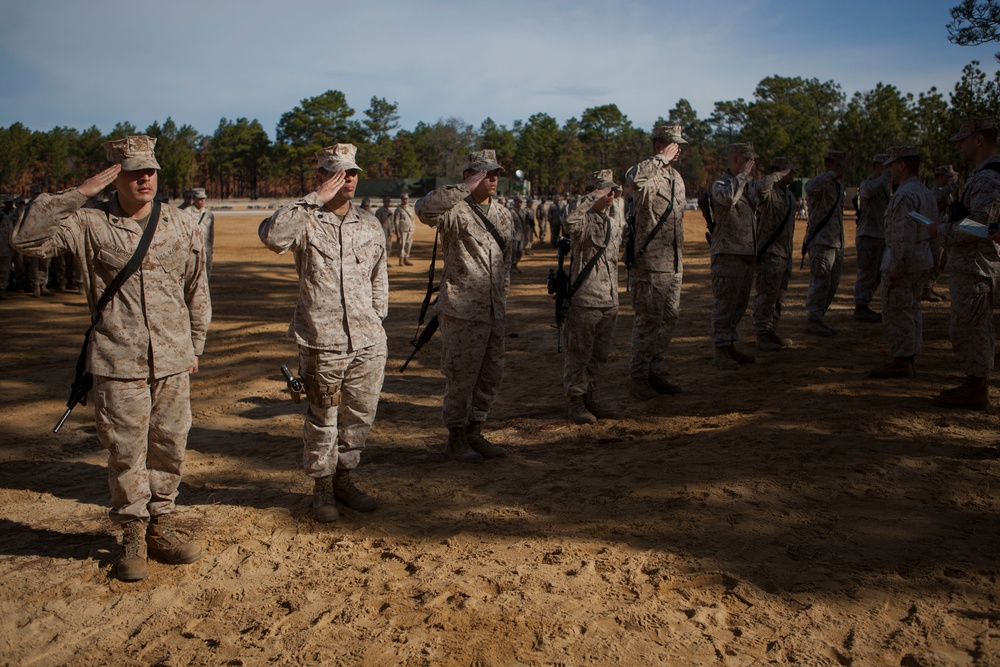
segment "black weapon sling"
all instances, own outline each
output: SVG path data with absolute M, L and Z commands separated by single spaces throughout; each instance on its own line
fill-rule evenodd
M 493 224 L 483 212 L 479 206 L 470 197 L 465 200 L 473 212 L 480 220 L 499 246 L 502 254 L 506 252 L 506 246 L 499 232 Z
M 793 201 L 790 200 L 782 218 L 783 222 L 771 235 L 757 254 L 758 261 L 762 259 L 764 255 L 788 226 L 789 218 L 793 205 Z M 788 194 L 786 190 L 786 199 L 788 198 Z
M 589 276 L 606 251 L 610 241 L 611 227 L 610 219 L 609 217 L 605 235 L 604 244 L 587 263 L 581 270 L 576 279 L 567 291 L 566 298 L 567 302 L 571 300 L 573 296 L 578 290 Z
M 86 406 L 86 396 L 93 384 L 93 377 L 86 369 L 90 338 L 92 333 L 101 319 L 103 310 L 117 293 L 125 282 L 137 271 L 146 255 L 159 220 L 160 207 L 160 201 L 154 201 L 145 229 L 133 254 L 126 264 L 106 287 L 98 301 L 91 317 L 91 324 L 85 334 L 79 357 L 77 361 L 70 402 L 72 402 L 72 396 L 82 391 L 80 402 Z M 72 407 L 68 402 L 67 407 Z
M 635 261 L 643 256 L 652 240 L 654 239 L 671 213 L 674 207 L 675 197 L 675 192 L 676 180 L 671 181 L 671 193 L 670 202 L 662 215 L 659 218 L 656 224 L 647 237 L 638 251 L 635 256 Z
M 833 206 L 830 210 L 817 226 L 811 235 L 810 233 L 803 242 L 802 250 L 801 254 L 802 260 L 800 267 L 804 266 L 804 258 L 809 245 L 819 234 L 831 220 L 841 203 L 844 192 L 838 182 L 838 196 Z

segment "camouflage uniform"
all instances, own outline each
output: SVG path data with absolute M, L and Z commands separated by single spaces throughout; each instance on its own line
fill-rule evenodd
M 551 204 L 543 200 L 535 209 L 534 214 L 535 214 L 536 236 L 540 241 L 547 237 L 549 228 L 549 212 Z
M 942 239 L 936 235 L 931 241 L 931 250 L 935 261 L 925 286 L 925 301 L 928 297 L 938 301 L 942 299 L 934 293 L 934 288 L 943 272 L 947 262 L 947 254 Z M 949 218 L 949 211 L 951 204 L 955 201 L 955 197 L 958 187 L 957 183 L 950 183 L 944 186 L 936 186 L 931 190 L 936 200 L 938 216 L 937 220 L 941 222 L 947 222 Z M 952 165 L 937 168 L 936 173 L 953 174 Z
M 777 230 L 784 226 L 783 230 L 756 261 L 755 294 L 753 304 L 753 328 L 756 335 L 766 335 L 774 332 L 781 315 L 782 305 L 791 273 L 792 253 L 796 208 L 795 196 L 785 187 L 776 184 L 780 179 L 777 174 L 769 174 L 754 186 L 759 204 L 760 218 L 757 236 L 758 252 Z
M 524 248 L 524 212 L 525 210 L 520 202 L 514 202 L 507 210 L 510 215 L 512 224 L 512 240 L 511 271 L 515 273 L 520 273 L 518 265 L 523 256 Z
M 413 207 L 404 200 L 395 208 L 392 218 L 392 227 L 395 232 L 400 238 L 400 251 L 399 260 L 401 264 L 408 263 L 413 240 L 413 235 L 415 227 L 414 222 L 414 212 Z
M 446 380 L 443 414 L 444 425 L 450 429 L 484 422 L 499 391 L 503 373 L 506 300 L 510 283 L 513 225 L 509 211 L 493 201 L 485 213 L 497 230 L 504 243 L 502 250 L 470 207 L 477 206 L 465 184 L 440 186 L 416 203 L 418 219 L 439 232 L 443 255 L 443 273 L 437 306 L 442 340 L 441 370 Z
M 737 328 L 749 302 L 749 297 L 753 284 L 756 259 L 757 235 L 755 183 L 746 174 L 733 175 L 727 171 L 713 183 L 711 190 L 712 208 L 715 226 L 711 241 L 711 271 L 713 302 L 711 325 L 711 336 L 715 347 L 730 347 L 738 340 Z
M 561 226 L 568 204 L 566 198 L 555 197 L 549 206 L 548 215 L 550 242 L 555 245 L 562 233 Z
M 299 293 L 288 334 L 299 346 L 299 366 L 310 402 L 303 426 L 303 466 L 307 475 L 318 480 L 334 474 L 338 470 L 352 470 L 357 466 L 375 415 L 383 381 L 387 347 L 382 322 L 388 311 L 388 288 L 385 242 L 377 217 L 351 204 L 343 220 L 327 208 L 314 192 L 295 203 L 282 207 L 260 225 L 259 238 L 270 249 L 280 254 L 292 250 L 299 279 Z
M 385 240 L 386 256 L 391 258 L 393 246 L 393 236 L 394 232 L 393 225 L 393 211 L 389 206 L 384 204 L 376 210 L 374 214 L 380 224 Z
M 809 219 L 805 236 L 809 243 L 807 249 L 809 254 L 810 280 L 806 301 L 807 316 L 810 322 L 821 322 L 833 300 L 840 282 L 844 253 L 843 208 L 843 189 L 835 172 L 830 171 L 810 179 L 804 186 L 808 201 Z M 820 231 L 816 231 L 823 220 L 833 210 L 832 216 Z
M 658 232 L 649 243 L 644 254 L 635 260 L 631 274 L 631 287 L 634 316 L 632 334 L 632 355 L 629 372 L 632 380 L 643 380 L 662 374 L 661 364 L 675 329 L 679 315 L 683 267 L 685 185 L 681 175 L 659 154 L 639 163 L 625 187 L 631 189 L 635 207 L 635 245 L 637 254 L 663 214 L 672 203 L 672 209 Z
M 886 244 L 883 218 L 891 195 L 889 177 L 886 172 L 879 176 L 862 181 L 858 191 L 860 213 L 856 230 L 857 275 L 855 283 L 854 296 L 855 306 L 868 307 L 880 282 L 879 268 L 883 260 Z
M 571 241 L 570 284 L 574 284 L 580 272 L 606 243 L 606 249 L 600 259 L 572 297 L 564 329 L 565 343 L 564 385 L 568 397 L 581 396 L 595 391 L 600 373 L 610 355 L 619 307 L 617 259 L 620 253 L 622 234 L 625 224 L 621 200 L 616 200 L 604 213 L 592 209 L 598 197 L 592 193 L 582 197 L 565 221 L 566 232 Z
M 206 271 L 208 278 L 211 277 L 213 262 L 214 234 L 214 214 L 205 207 L 199 210 L 196 205 L 193 205 L 186 210 L 203 230 L 203 235 L 205 239 Z M 196 188 L 194 191 L 196 199 L 207 197 L 204 189 Z
M 952 344 L 963 372 L 968 376 L 989 377 L 993 368 L 995 351 L 995 338 L 992 315 L 1000 300 L 1000 247 L 996 243 L 959 232 L 953 224 L 941 224 L 939 234 L 949 253 L 947 265 L 951 298 L 950 324 Z M 989 218 L 991 207 L 1000 195 L 1000 174 L 986 167 L 1000 163 L 1000 155 L 993 155 L 982 162 L 970 174 L 961 193 L 960 201 L 970 210 L 969 219 L 985 223 Z
M 8 287 L 10 279 L 12 267 L 12 259 L 14 251 L 10 244 L 10 234 L 13 229 L 16 216 L 15 211 L 5 215 L 0 215 L 0 298 L 6 298 L 5 293 Z
M 922 224 L 910 217 L 909 212 L 916 212 L 932 220 L 936 212 L 934 196 L 915 176 L 898 186 L 885 211 L 884 226 L 886 249 L 881 267 L 882 275 L 881 297 L 882 301 L 882 321 L 891 354 L 895 358 L 913 357 L 922 351 L 922 318 L 920 300 L 921 292 L 933 263 L 928 234 Z
M 174 509 L 191 419 L 188 372 L 203 351 L 211 314 L 202 233 L 187 214 L 165 203 L 152 242 L 139 270 L 125 282 L 106 308 L 91 336 L 87 368 L 94 376 L 93 394 L 98 438 L 109 453 L 108 468 L 112 499 L 111 517 L 121 523 L 168 514 Z M 19 251 L 35 257 L 50 257 L 69 251 L 82 260 L 85 267 L 83 282 L 92 309 L 109 283 L 127 263 L 138 244 L 143 227 L 123 213 L 115 198 L 97 208 L 81 208 L 87 199 L 76 189 L 54 195 L 40 194 L 11 238 Z

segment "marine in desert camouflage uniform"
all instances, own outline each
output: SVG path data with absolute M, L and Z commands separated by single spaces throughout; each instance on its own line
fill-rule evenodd
M 807 322 L 805 332 L 813 335 L 829 337 L 837 332 L 824 324 L 824 318 L 836 294 L 842 271 L 844 252 L 843 206 L 844 190 L 840 180 L 847 168 L 846 155 L 843 151 L 830 150 L 825 153 L 824 166 L 828 171 L 809 180 L 804 188 L 807 197 L 809 216 L 804 246 L 809 254 L 810 280 L 806 301 Z
M 873 173 L 859 185 L 858 195 L 860 212 L 856 227 L 856 236 L 857 272 L 854 290 L 854 319 L 866 322 L 881 322 L 881 316 L 870 308 L 870 304 L 881 279 L 880 270 L 886 245 L 885 240 L 884 218 L 886 207 L 891 196 L 889 175 L 883 164 L 888 158 L 887 154 L 881 153 L 874 156 L 872 165 Z
M 299 279 L 299 295 L 288 334 L 299 345 L 299 367 L 310 403 L 303 424 L 303 462 L 305 473 L 314 480 L 313 505 L 317 522 L 330 522 L 340 518 L 336 502 L 365 513 L 377 509 L 376 498 L 358 489 L 350 477 L 358 465 L 375 415 L 383 382 L 387 348 L 382 322 L 388 311 L 388 285 L 384 237 L 377 219 L 352 203 L 361 169 L 355 161 L 357 147 L 343 142 L 320 150 L 317 155 L 316 190 L 293 204 L 283 206 L 260 225 L 259 236 L 264 245 L 279 254 L 292 250 Z
M 392 220 L 392 227 L 400 244 L 399 265 L 413 266 L 409 258 L 412 246 L 415 227 L 415 213 L 413 207 L 409 202 L 408 194 L 402 193 L 400 203 L 394 210 Z
M 629 395 L 639 400 L 649 400 L 660 394 L 677 394 L 682 388 L 667 378 L 667 371 L 662 365 L 679 317 L 683 265 L 685 184 L 680 174 L 672 165 L 680 155 L 681 145 L 689 143 L 683 138 L 681 126 L 660 124 L 653 129 L 654 155 L 630 169 L 626 186 L 631 192 L 634 202 L 636 255 L 632 269 L 631 282 L 632 303 L 635 316 L 633 321 Z M 661 219 L 663 223 L 654 236 L 653 231 Z
M 375 216 L 380 224 L 385 238 L 385 245 L 387 258 L 392 256 L 394 230 L 393 227 L 393 211 L 391 197 L 384 197 L 382 206 L 375 211 Z
M 207 208 L 207 192 L 205 188 L 194 188 L 192 192 L 192 205 L 187 209 L 202 229 L 205 240 L 206 273 L 210 280 L 213 264 L 214 232 L 215 221 L 213 213 Z
M 145 578 L 147 553 L 171 564 L 189 563 L 200 558 L 200 547 L 180 539 L 171 529 L 170 516 L 174 512 L 191 419 L 189 376 L 197 372 L 211 317 L 202 232 L 186 213 L 164 203 L 149 248 L 138 271 L 128 279 L 104 310 L 90 338 L 87 369 L 93 376 L 92 394 L 98 439 L 107 451 L 112 510 L 109 515 L 123 528 L 123 553 L 117 565 L 117 577 L 130 581 Z M 12 242 L 19 251 L 35 257 L 51 257 L 70 250 L 85 265 L 84 285 L 91 308 L 133 254 L 146 227 L 157 188 L 158 164 L 154 155 L 155 138 L 132 136 L 103 144 L 113 165 L 75 188 L 56 195 L 40 194 L 13 234 Z M 98 208 L 82 208 L 86 201 L 114 182 L 118 194 Z
M 715 351 L 713 363 L 718 369 L 737 370 L 741 364 L 755 363 L 754 356 L 737 350 L 735 344 L 738 339 L 737 328 L 747 307 L 754 280 L 757 247 L 756 192 L 757 183 L 751 179 L 757 156 L 751 143 L 734 143 L 729 146 L 727 159 L 728 169 L 711 186 L 711 198 L 715 227 L 711 240 L 711 272 L 713 303 L 711 319 L 711 335 Z
M 503 170 L 497 161 L 495 151 L 486 149 L 467 155 L 463 163 L 464 183 L 439 187 L 416 203 L 416 212 L 421 222 L 438 230 L 443 251 L 444 265 L 437 307 L 442 343 L 441 369 L 446 381 L 442 420 L 449 433 L 445 452 L 448 459 L 469 462 L 505 455 L 505 450 L 489 442 L 481 433 L 501 384 L 503 373 L 506 301 L 510 283 L 513 225 L 509 211 L 494 200 L 499 172 Z
M 997 306 L 1000 286 L 1000 233 L 984 239 L 962 232 L 954 223 L 938 223 L 931 231 L 940 235 L 949 255 L 947 265 L 950 293 L 950 329 L 952 345 L 966 379 L 962 385 L 942 391 L 934 403 L 942 407 L 960 407 L 981 410 L 990 406 L 988 380 L 993 368 L 995 351 L 995 334 L 993 324 L 993 312 Z M 962 161 L 974 166 L 961 192 L 958 202 L 963 210 L 955 219 L 962 217 L 982 223 L 996 223 L 999 212 L 996 202 L 1000 194 L 1000 157 L 997 153 L 997 121 L 993 118 L 971 118 L 962 122 L 959 131 L 950 138 L 956 145 Z
M 954 202 L 958 187 L 958 174 L 951 164 L 939 166 L 935 170 L 935 186 L 931 190 L 935 197 L 938 211 L 937 221 L 948 222 L 950 207 Z M 931 271 L 921 297 L 923 301 L 935 303 L 943 300 L 944 296 L 935 289 L 937 283 L 944 271 L 947 261 L 947 253 L 942 240 L 938 235 L 931 239 L 931 249 L 934 260 L 934 265 Z
M 778 334 L 777 325 L 781 315 L 783 301 L 791 274 L 792 264 L 792 243 L 794 235 L 796 208 L 795 196 L 788 188 L 796 173 L 790 157 L 776 157 L 771 161 L 770 168 L 771 173 L 754 185 L 758 203 L 759 219 L 755 281 L 755 293 L 753 303 L 753 325 L 756 336 L 756 348 L 760 351 L 777 351 L 792 344 L 791 340 Z
M 597 400 L 597 387 L 602 370 L 611 352 L 619 305 L 617 264 L 625 222 L 622 199 L 616 197 L 622 188 L 614 183 L 612 170 L 599 170 L 589 177 L 588 190 L 564 222 L 566 233 L 571 240 L 570 286 L 576 285 L 584 268 L 600 254 L 593 267 L 572 294 L 563 333 L 565 342 L 564 385 L 568 400 L 568 419 L 579 424 L 593 423 L 599 418 L 614 418 L 614 414 Z
M 932 193 L 919 181 L 920 151 L 914 146 L 896 146 L 891 149 L 884 164 L 888 175 L 896 188 L 885 211 L 884 227 L 886 248 L 881 268 L 882 322 L 892 359 L 887 365 L 873 370 L 870 375 L 877 378 L 907 378 L 915 376 L 915 356 L 922 351 L 922 318 L 920 296 L 933 264 L 929 234 L 923 224 L 910 217 L 909 213 L 917 213 L 933 221 L 936 215 L 936 204 Z

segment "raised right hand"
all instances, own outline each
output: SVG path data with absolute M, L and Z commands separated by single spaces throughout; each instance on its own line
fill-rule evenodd
M 486 178 L 488 172 L 482 171 L 474 171 L 468 178 L 464 179 L 464 183 L 469 190 L 472 191 Z
M 115 164 L 111 166 L 86 180 L 75 189 L 89 199 L 102 191 L 116 179 L 121 170 L 121 164 Z
M 332 176 L 321 184 L 316 190 L 316 194 L 323 204 L 325 204 L 332 200 L 341 189 L 346 181 L 346 172 L 342 170 L 334 172 Z
M 659 154 L 665 158 L 669 162 L 673 161 L 680 153 L 680 146 L 675 143 L 669 143 L 661 150 Z

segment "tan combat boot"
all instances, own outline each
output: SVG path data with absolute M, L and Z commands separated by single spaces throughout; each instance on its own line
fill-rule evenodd
M 779 351 L 782 349 L 782 345 L 772 339 L 770 335 L 766 333 L 764 334 L 758 334 L 756 338 L 756 349 L 759 351 L 768 352 Z
M 314 479 L 313 503 L 314 515 L 317 522 L 323 523 L 327 523 L 335 521 L 339 519 L 339 514 L 336 505 L 333 487 L 333 474 Z
M 934 404 L 939 407 L 960 408 L 965 408 L 973 410 L 985 410 L 990 407 L 988 377 L 968 376 L 966 380 L 961 386 L 943 390 L 935 400 Z
M 171 527 L 171 515 L 166 514 L 152 517 L 151 518 L 146 536 L 146 544 L 149 555 L 168 564 L 186 564 L 193 563 L 201 557 L 201 549 L 196 543 L 184 541 L 174 533 Z
M 641 401 L 649 401 L 658 396 L 658 394 L 651 384 L 650 380 L 645 378 L 632 378 L 630 384 L 628 392 L 629 396 Z
M 362 512 L 370 512 L 375 510 L 378 505 L 376 499 L 372 496 L 363 492 L 355 486 L 351 479 L 351 470 L 338 469 L 333 476 L 333 494 L 335 499 L 350 508 Z
M 669 380 L 666 376 L 656 373 L 652 373 L 648 380 L 649 384 L 656 393 L 667 395 L 674 395 L 682 393 L 682 387 L 676 383 Z
M 569 396 L 568 401 L 567 418 L 572 422 L 576 424 L 591 424 L 596 422 L 597 418 L 586 407 L 583 400 L 583 396 Z
M 507 453 L 505 449 L 494 444 L 487 440 L 482 434 L 482 422 L 470 422 L 466 428 L 465 436 L 467 442 L 473 451 L 479 454 L 485 459 L 503 457 Z
M 713 361 L 713 365 L 722 370 L 739 370 L 740 364 L 730 355 L 731 346 L 726 346 L 722 347 L 715 347 L 715 351 Z
M 146 522 L 141 520 L 132 520 L 122 525 L 122 553 L 116 567 L 116 577 L 122 581 L 137 581 L 147 577 L 147 565 Z
M 466 427 L 449 427 L 449 437 L 446 445 L 445 456 L 447 460 L 470 463 L 477 463 L 483 461 L 483 457 L 471 448 L 466 436 Z
M 617 419 L 616 414 L 611 410 L 601 405 L 595 398 L 593 391 L 588 391 L 582 396 L 584 406 L 588 412 L 598 419 Z M 651 377 L 651 385 L 655 386 L 652 382 Z

